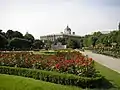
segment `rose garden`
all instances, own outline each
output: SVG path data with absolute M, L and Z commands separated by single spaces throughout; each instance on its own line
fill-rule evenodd
M 103 78 L 97 71 L 94 66 L 94 62 L 93 59 L 83 55 L 80 52 L 71 50 L 59 50 L 52 54 L 47 55 L 45 54 L 35 54 L 32 52 L 12 52 L 1 52 L 0 55 L 0 73 L 5 74 L 22 76 L 26 77 L 30 77 L 32 78 L 55 83 L 59 84 L 79 86 L 83 88 L 95 88 L 99 87 L 102 83 Z

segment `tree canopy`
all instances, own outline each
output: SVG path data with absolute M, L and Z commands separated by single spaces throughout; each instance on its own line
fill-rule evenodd
M 94 47 L 99 46 L 112 47 L 113 44 L 117 46 L 115 47 L 120 47 L 120 30 L 116 30 L 109 32 L 111 33 L 105 34 L 104 34 L 100 32 L 94 32 L 93 34 L 87 35 L 84 36 L 78 39 L 74 38 L 58 38 L 54 41 L 47 40 L 43 42 L 43 41 L 39 39 L 35 39 L 33 35 L 27 32 L 24 36 L 21 32 L 17 31 L 9 30 L 6 31 L 8 32 L 2 32 L 4 31 L 0 29 L 0 50 L 7 49 L 9 50 L 9 48 L 13 49 L 14 48 L 18 48 L 22 50 L 23 48 L 30 49 L 30 50 L 33 49 L 41 49 L 45 48 L 46 49 L 50 49 L 52 44 L 57 44 L 55 43 L 61 42 L 63 46 L 64 45 L 67 45 L 68 48 L 74 48 L 72 49 L 78 48 L 82 48 L 83 46 L 86 47 Z

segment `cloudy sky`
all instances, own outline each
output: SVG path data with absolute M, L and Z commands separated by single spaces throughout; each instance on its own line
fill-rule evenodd
M 62 32 L 67 25 L 68 24 L 71 29 L 76 32 L 77 35 L 83 35 L 88 34 L 95 31 L 103 31 L 117 29 L 117 25 L 120 20 L 120 0 L 0 0 L 0 29 L 1 29 L 6 32 L 8 29 L 17 30 L 23 33 L 24 35 L 27 31 L 28 32 L 34 35 L 35 38 L 39 38 L 42 35 L 57 33 Z

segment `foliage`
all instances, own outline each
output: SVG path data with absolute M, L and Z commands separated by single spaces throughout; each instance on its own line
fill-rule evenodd
M 69 39 L 67 42 L 67 47 L 70 48 L 74 49 L 79 48 L 80 48 L 80 41 L 75 39 Z
M 18 31 L 8 30 L 6 33 L 6 37 L 9 39 L 16 38 L 23 38 L 23 34 Z
M 6 46 L 8 42 L 6 38 L 2 35 L 0 33 L 0 48 L 2 48 Z
M 95 32 L 91 35 L 86 35 L 83 40 L 84 40 L 84 46 L 88 46 L 87 47 L 92 45 L 93 47 L 96 46 L 96 45 L 101 43 L 107 45 L 105 46 L 109 45 L 111 45 L 107 43 L 110 43 L 111 40 L 107 40 L 111 38 L 108 37 L 112 37 L 108 35 L 110 34 L 103 34 L 100 32 Z
M 33 43 L 34 39 L 33 35 L 28 33 L 29 32 L 27 32 L 24 37 L 24 38 L 28 40 L 32 43 Z
M 6 33 L 6 35 L 8 39 L 12 39 L 13 37 L 13 35 L 14 31 L 12 30 L 8 30 Z
M 40 49 L 45 48 L 47 51 L 47 49 L 51 49 L 51 45 L 54 44 L 58 43 L 56 42 L 60 42 L 64 45 L 66 44 L 68 48 L 76 49 L 77 48 L 82 48 L 83 46 L 86 47 L 96 47 L 98 45 L 103 44 L 104 47 L 112 47 L 112 43 L 116 43 L 116 48 L 120 46 L 120 29 L 119 31 L 115 30 L 110 32 L 111 33 L 105 34 L 104 34 L 100 32 L 94 32 L 94 33 L 90 35 L 86 35 L 82 37 L 78 38 L 80 39 L 75 38 L 71 37 L 73 38 L 66 37 L 68 38 L 59 38 L 57 39 L 53 42 L 49 40 L 46 40 L 44 43 L 39 40 L 35 40 L 33 35 L 28 33 L 26 33 L 23 37 L 23 34 L 21 32 L 17 31 L 9 30 L 5 33 L 4 31 L 3 33 L 1 29 L 0 32 L 0 36 L 1 34 L 0 39 L 2 37 L 3 39 L 3 36 L 5 40 L 1 40 L 1 41 L 2 46 L 1 45 L 2 50 L 10 50 L 8 49 L 12 47 L 9 46 L 10 45 L 10 41 L 14 38 L 26 39 L 27 40 L 30 42 L 30 48 L 29 46 L 24 48 L 28 49 L 29 47 L 29 50 L 33 49 L 37 49 L 35 48 Z M 8 43 L 8 45 L 5 44 L 2 44 L 3 43 L 5 42 L 3 41 L 7 41 Z M 23 48 L 20 48 L 20 50 L 23 50 Z M 14 46 L 18 46 L 18 44 L 16 43 L 17 45 Z M 10 49 L 12 50 L 14 48 Z
M 120 24 L 119 22 L 118 28 L 120 31 Z
M 68 85 L 72 85 L 79 86 L 83 88 L 92 88 L 90 87 L 94 88 L 99 87 L 100 84 L 101 86 L 101 83 L 103 79 L 104 78 L 100 76 L 95 78 L 80 77 L 75 75 L 69 74 L 65 74 L 54 72 L 40 70 L 36 70 L 23 68 L 18 68 L 10 67 L 0 66 L 0 73 L 3 74 L 16 75 L 21 76 L 28 77 L 36 79 L 45 81 L 59 84 Z
M 109 56 L 115 57 L 116 58 L 120 58 L 120 49 L 118 48 L 114 48 L 107 47 L 103 48 L 95 48 L 93 51 L 99 54 L 103 54 Z
M 30 48 L 30 42 L 28 40 L 19 38 L 15 38 L 11 39 L 11 41 L 9 43 L 9 47 L 14 48 L 14 50 L 19 49 L 23 49 Z
M 39 39 L 35 40 L 32 34 L 26 33 L 23 37 L 23 34 L 21 32 L 17 31 L 9 30 L 5 33 L 4 31 L 3 33 L 1 29 L 0 32 L 0 47 L 1 49 L 0 50 L 27 50 L 36 49 L 40 49 L 44 48 L 44 43 L 40 40 Z
M 87 56 L 84 56 L 80 53 L 76 51 L 70 52 L 72 51 L 64 52 L 58 51 L 56 55 L 43 55 L 35 54 L 28 52 L 21 52 L 1 53 L 0 56 L 1 57 L 0 60 L 0 65 L 11 66 L 30 68 L 46 70 L 61 72 L 75 74 L 79 76 L 90 77 L 96 77 L 96 71 L 94 67 L 94 60 L 93 62 L 92 58 L 88 58 Z
M 53 42 L 49 40 L 45 40 L 44 42 L 45 44 L 45 48 L 46 50 L 50 49 Z
M 90 48 L 88 49 L 94 50 L 96 51 L 93 51 L 98 53 L 107 55 L 115 57 L 120 57 L 120 49 L 119 51 L 120 47 L 119 49 L 120 45 L 120 30 L 118 31 L 111 31 L 111 32 L 107 34 L 103 34 L 99 32 L 95 32 L 95 33 L 91 35 L 87 35 L 83 38 L 84 46 L 86 46 Z M 91 45 L 94 47 L 90 47 Z
M 62 45 L 66 45 L 67 44 L 66 40 L 67 42 L 66 38 L 58 38 L 55 40 L 55 44 L 57 44 L 59 42 L 63 43 L 62 44 Z
M 92 45 L 91 36 L 92 35 L 85 35 L 85 37 L 83 37 L 83 43 L 84 47 L 90 47 Z
M 44 47 L 44 43 L 40 40 L 34 40 L 34 41 L 32 45 L 33 48 L 36 49 L 42 49 Z
M 14 31 L 13 36 L 14 39 L 15 37 L 18 38 L 23 38 L 23 34 L 17 31 Z
M 52 41 L 48 39 L 49 40 L 46 40 L 43 42 L 39 39 L 36 40 L 33 35 L 27 32 L 23 37 L 23 34 L 22 33 L 18 31 L 8 30 L 6 31 L 8 32 L 2 32 L 2 30 L 0 30 L 0 34 L 2 35 L 7 39 L 8 43 L 7 45 L 4 45 L 8 47 L 1 47 L 2 49 L 0 50 L 14 50 L 14 48 L 18 49 L 16 50 L 22 50 L 20 51 L 25 50 L 32 50 L 47 49 L 45 50 L 51 49 L 51 45 L 54 44 L 58 44 L 56 43 L 61 42 L 63 46 L 64 45 L 68 45 L 69 48 L 74 48 L 72 49 L 78 48 L 82 48 L 83 46 L 83 39 L 82 41 L 81 36 L 79 39 L 75 37 L 72 37 L 70 41 L 69 42 L 69 37 L 63 38 L 58 38 L 54 40 L 56 41 Z M 15 43 L 14 45 L 15 47 L 12 47 L 10 46 L 11 42 L 14 38 L 17 38 L 27 40 L 31 43 L 28 43 L 31 45 L 27 47 L 25 46 L 24 48 L 19 46 L 19 44 Z M 3 41 L 0 43 L 4 43 Z

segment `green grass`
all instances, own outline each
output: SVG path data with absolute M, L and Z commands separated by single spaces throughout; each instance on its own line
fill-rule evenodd
M 42 81 L 29 78 L 22 77 L 18 76 L 10 75 L 0 74 L 0 90 L 82 90 L 81 88 L 73 86 L 69 86 L 57 84 L 46 82 Z M 116 90 L 120 90 L 120 74 L 100 64 L 96 62 L 95 61 L 95 66 L 98 71 L 100 71 L 101 74 L 115 86 L 113 86 L 109 88 L 105 88 L 107 89 Z M 106 83 L 105 81 L 105 84 L 106 85 L 109 85 L 107 84 Z M 103 88 L 102 90 L 104 90 Z
M 100 71 L 100 74 L 106 78 L 107 80 L 111 82 L 112 85 L 113 83 L 114 88 L 118 88 L 120 89 L 120 74 L 102 65 L 96 62 L 95 61 L 95 66 L 98 71 Z M 117 89 L 117 90 L 118 90 L 119 89 Z
M 51 83 L 38 80 L 36 80 L 29 78 L 22 77 L 18 76 L 10 75 L 0 74 L 0 90 L 81 90 L 81 88 L 73 86 L 68 86 L 57 84 L 55 84 Z
M 53 55 L 57 52 L 50 50 L 48 51 L 33 51 L 34 54 L 47 55 Z

